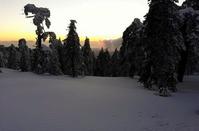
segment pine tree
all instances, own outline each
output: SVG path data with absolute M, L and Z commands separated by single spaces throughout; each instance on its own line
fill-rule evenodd
M 51 50 L 50 54 L 50 58 L 49 62 L 50 60 L 49 67 L 49 73 L 53 75 L 59 75 L 63 74 L 61 68 L 60 60 L 60 56 L 59 52 L 60 53 L 59 51 L 61 51 L 62 45 L 59 40 L 58 41 L 56 38 L 50 40 L 51 42 L 50 46 Z
M 89 38 L 86 37 L 85 43 L 83 47 L 82 46 L 82 51 L 83 57 L 85 68 L 85 75 L 89 75 L 92 76 L 93 75 L 94 67 L 94 56 L 90 46 L 90 43 Z
M 0 52 L 0 67 L 3 67 L 3 54 L 4 53 Z
M 42 39 L 44 38 L 44 34 L 45 32 L 43 23 L 45 20 L 45 24 L 47 28 L 50 28 L 51 23 L 49 19 L 50 15 L 50 10 L 46 8 L 37 7 L 33 4 L 28 4 L 24 6 L 24 12 L 27 17 L 25 18 L 31 18 L 33 17 L 33 23 L 37 28 L 36 32 L 37 36 L 37 43 L 36 41 L 37 48 L 41 49 L 42 48 L 41 44 L 42 46 Z M 30 12 L 33 16 L 28 16 L 29 14 Z
M 104 62 L 104 75 L 110 77 L 111 75 L 111 57 L 109 52 L 107 48 L 105 52 L 104 51 L 104 56 L 105 58 L 103 64 Z
M 199 13 L 198 14 L 199 6 L 199 2 L 195 0 L 186 0 L 183 4 L 181 9 L 179 11 L 179 22 L 181 26 L 181 28 L 180 29 L 183 35 L 184 45 L 186 47 L 181 50 L 180 51 L 181 58 L 178 65 L 178 80 L 179 82 L 183 82 L 183 79 L 186 71 L 188 73 L 193 73 L 196 68 L 198 62 L 199 54 L 198 55 L 199 47 L 198 43 L 199 41 L 199 19 L 198 21 Z
M 0 67 L 3 67 L 4 64 L 3 59 L 3 54 L 0 50 Z M 2 72 L 0 68 L 0 74 Z
M 18 52 L 16 47 L 12 44 L 13 45 L 9 46 L 8 51 L 9 51 L 8 64 L 8 68 L 15 69 L 13 70 L 18 70 L 19 68 L 20 59 L 20 55 L 19 52 Z
M 37 36 L 36 43 L 36 49 L 33 50 L 32 57 L 31 56 L 32 62 L 32 71 L 39 74 L 45 73 L 47 69 L 46 68 L 46 63 L 45 63 L 47 59 L 46 58 L 47 53 L 43 50 L 42 49 L 42 40 L 45 41 L 50 33 L 51 32 L 45 32 L 44 28 L 44 24 L 47 28 L 50 28 L 51 23 L 49 19 L 50 15 L 50 10 L 47 8 L 36 7 L 34 4 L 28 4 L 24 6 L 24 12 L 26 16 L 26 18 L 33 18 L 33 24 L 37 27 L 36 32 L 35 30 Z M 34 16 L 29 16 L 29 14 L 30 13 Z M 46 22 L 45 23 L 45 24 L 42 23 Z
M 105 60 L 104 54 L 104 50 L 102 47 L 98 55 L 96 61 L 96 65 L 95 63 L 96 67 L 95 65 L 95 71 L 94 72 L 95 76 L 104 76 L 105 75 L 104 72 L 105 65 L 104 64 L 104 58 Z
M 176 83 L 175 74 L 175 69 L 180 57 L 179 56 L 179 52 L 177 51 L 183 48 L 182 41 L 182 35 L 179 30 L 177 26 L 176 21 L 175 14 L 178 8 L 176 4 L 175 5 L 176 0 L 150 0 L 150 7 L 149 12 L 146 17 L 146 20 L 144 24 L 146 25 L 145 29 L 144 40 L 144 50 L 146 55 L 146 59 L 144 63 L 143 72 L 142 70 L 140 80 L 147 88 L 151 88 L 151 84 L 156 84 L 159 89 L 159 94 L 162 96 L 167 96 L 169 95 L 168 90 L 168 88 L 170 88 L 174 91 L 176 91 L 176 86 L 175 88 Z
M 124 31 L 123 36 L 123 42 L 120 50 L 121 62 L 121 68 L 120 72 L 122 76 L 129 76 L 133 77 L 136 73 L 138 74 L 140 66 L 141 63 L 143 58 L 144 54 L 141 43 L 141 37 L 143 29 L 143 25 L 139 19 L 137 18 L 135 18 L 131 25 Z
M 111 76 L 111 69 L 110 71 L 111 65 L 111 61 L 109 52 L 106 48 L 106 51 L 104 51 L 103 47 L 100 51 L 98 56 L 96 60 L 95 75 L 98 76 Z
M 113 77 L 117 77 L 121 74 L 119 74 L 120 66 L 120 59 L 119 52 L 116 48 L 111 58 L 111 76 Z
M 8 61 L 9 52 L 7 50 L 8 47 L 3 46 L 5 45 L 0 45 L 0 58 L 1 56 L 0 61 L 0 67 L 7 67 L 7 62 L 8 64 L 7 60 Z
M 18 47 L 19 45 L 19 52 L 21 53 L 20 66 L 21 71 L 24 72 L 29 71 L 31 67 L 30 60 L 30 52 L 28 51 L 30 51 L 27 45 L 26 44 L 26 40 L 24 39 L 20 39 L 19 42 Z
M 67 75 L 72 75 L 72 77 L 77 77 L 80 72 L 80 69 L 82 65 L 81 61 L 81 57 L 80 42 L 78 35 L 76 31 L 76 28 L 75 23 L 78 23 L 74 20 L 69 21 L 71 22 L 68 28 L 69 28 L 69 32 L 66 39 L 64 40 L 63 55 L 63 66 L 62 64 L 63 69 L 63 73 Z
M 33 68 L 31 68 L 33 72 L 35 72 L 37 74 L 41 74 L 45 73 L 45 51 L 42 50 L 38 48 L 34 49 L 33 50 L 31 58 L 32 64 L 31 63 L 32 67 Z

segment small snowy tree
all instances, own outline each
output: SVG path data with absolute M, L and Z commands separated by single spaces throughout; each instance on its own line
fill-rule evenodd
M 8 64 L 8 68 L 15 69 L 13 70 L 18 70 L 19 68 L 20 58 L 20 54 L 15 46 L 12 44 L 13 45 L 9 46 L 8 51 L 9 51 Z
M 27 45 L 26 44 L 26 40 L 24 39 L 20 39 L 18 44 L 19 48 L 19 52 L 21 53 L 20 63 L 20 67 L 21 71 L 26 72 L 24 71 L 29 71 L 31 67 L 30 54 L 30 52 L 28 51 L 30 51 Z
M 4 65 L 3 57 L 3 54 L 0 50 L 0 67 L 4 67 L 5 63 Z

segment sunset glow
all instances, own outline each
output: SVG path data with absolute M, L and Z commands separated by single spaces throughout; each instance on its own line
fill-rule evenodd
M 28 3 L 32 3 L 38 6 L 50 8 L 51 14 L 50 18 L 52 25 L 49 30 L 56 33 L 58 38 L 64 39 L 67 34 L 67 27 L 71 18 L 77 20 L 77 31 L 82 41 L 87 36 L 93 41 L 98 41 L 106 39 L 113 39 L 120 38 L 124 30 L 130 25 L 134 18 L 140 18 L 142 21 L 148 10 L 147 0 L 123 0 L 125 1 L 117 0 L 103 0 L 99 1 L 95 0 L 60 0 L 55 1 L 55 0 L 50 1 L 44 0 L 14 0 L 16 1 L 8 0 L 0 0 L 0 14 L 1 18 L 0 23 L 0 41 L 16 41 L 21 38 L 25 38 L 28 40 L 35 40 L 35 31 L 36 27 L 32 24 L 32 19 L 26 19 L 23 13 L 23 9 L 24 5 Z

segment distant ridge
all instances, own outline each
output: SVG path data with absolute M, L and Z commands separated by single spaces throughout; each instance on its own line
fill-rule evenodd
M 112 52 L 117 48 L 118 50 L 121 46 L 122 40 L 122 38 L 118 38 L 116 39 L 103 40 L 97 41 L 91 41 L 91 46 L 93 50 L 94 48 L 94 51 L 98 54 L 100 48 L 101 50 L 102 46 L 103 48 L 107 49 L 111 52 Z M 1 41 L 0 39 L 0 45 L 5 45 L 6 47 L 11 45 L 12 44 L 16 46 L 18 46 L 18 41 Z M 27 41 L 27 44 L 29 48 L 34 48 L 35 46 L 35 41 Z M 47 41 L 44 45 L 48 47 L 49 45 L 49 44 Z M 84 41 L 81 41 L 81 45 L 85 44 L 84 43 Z

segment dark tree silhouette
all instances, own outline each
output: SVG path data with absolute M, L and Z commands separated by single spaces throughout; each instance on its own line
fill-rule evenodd
M 198 55 L 199 45 L 198 47 L 199 39 L 199 20 L 197 19 L 199 16 L 198 9 L 199 11 L 199 2 L 196 0 L 186 0 L 183 4 L 181 9 L 179 11 L 179 23 L 181 28 L 180 29 L 183 35 L 184 45 L 186 47 L 181 50 L 180 51 L 181 58 L 178 65 L 178 77 L 177 77 L 179 82 L 183 82 L 183 79 L 186 71 L 187 69 L 187 73 L 192 74 L 195 69 L 198 62 L 199 54 Z
M 76 31 L 76 27 L 75 24 L 78 23 L 74 20 L 69 21 L 71 22 L 68 28 L 69 28 L 69 32 L 66 39 L 64 40 L 63 59 L 63 66 L 62 64 L 64 74 L 71 75 L 73 76 L 71 77 L 77 77 L 80 72 L 80 70 L 82 63 L 81 58 L 80 41 L 78 35 Z
M 141 43 L 141 36 L 143 29 L 143 25 L 139 19 L 137 18 L 135 18 L 131 25 L 124 31 L 123 36 L 123 40 L 122 45 L 120 49 L 121 64 L 121 68 L 120 73 L 122 76 L 129 76 L 133 77 L 137 72 L 137 75 L 140 69 L 140 67 L 144 54 L 143 49 Z
M 114 77 L 118 77 L 120 74 L 119 75 L 120 71 L 120 59 L 119 52 L 116 48 L 111 58 L 111 76 Z
M 43 24 L 44 20 L 45 22 L 45 26 L 46 24 L 47 28 L 50 28 L 51 23 L 49 19 L 50 15 L 50 13 L 49 9 L 40 7 L 37 7 L 33 4 L 26 4 L 28 5 L 24 6 L 24 12 L 26 16 L 26 18 L 33 18 L 33 22 L 36 27 L 37 25 L 36 35 L 37 33 L 37 40 L 36 44 L 38 48 L 41 48 L 42 43 L 42 39 L 45 37 L 42 35 L 46 35 L 43 33 L 45 32 Z M 31 15 L 33 16 L 29 16 L 29 13 L 33 14 Z
M 30 70 L 31 68 L 30 52 L 30 51 L 27 45 L 26 44 L 26 40 L 24 39 L 20 39 L 18 43 L 19 49 L 20 54 L 21 52 L 20 64 L 20 68 L 22 72 L 25 72 Z
M 83 59 L 85 67 L 85 75 L 91 75 L 89 76 L 93 75 L 94 67 L 94 55 L 91 49 L 90 44 L 89 38 L 86 37 L 85 43 L 83 47 L 82 48 Z
M 13 45 L 9 46 L 8 50 L 9 54 L 8 61 L 8 68 L 14 69 L 17 70 L 19 69 L 20 57 L 20 55 L 16 47 L 12 44 Z
M 146 88 L 151 88 L 151 84 L 156 84 L 158 86 L 159 90 L 159 94 L 162 96 L 167 96 L 169 95 L 168 90 L 168 88 L 170 88 L 174 91 L 176 91 L 176 86 L 175 88 L 176 83 L 175 74 L 176 70 L 175 69 L 180 57 L 178 50 L 182 49 L 183 48 L 182 41 L 182 36 L 177 26 L 176 27 L 175 14 L 176 13 L 178 8 L 176 4 L 174 3 L 178 0 L 150 0 L 150 7 L 149 12 L 146 17 L 146 20 L 144 24 L 146 25 L 145 30 L 144 46 L 146 55 L 146 59 L 144 65 L 145 65 L 143 70 L 141 74 L 140 81 L 143 82 Z
M 49 40 L 51 44 L 50 45 L 51 50 L 50 57 L 49 69 L 49 73 L 55 75 L 59 75 L 63 74 L 61 68 L 60 58 L 61 56 L 61 50 L 63 45 L 62 45 L 61 41 L 56 39 L 56 35 L 55 34 L 51 35 L 53 34 L 50 34 L 50 40 Z M 51 33 L 53 33 L 52 31 Z
M 96 60 L 95 75 L 98 76 L 111 76 L 111 68 L 110 70 L 111 66 L 111 60 L 110 55 L 108 49 L 107 49 L 104 51 L 103 47 L 100 51 L 98 56 Z

